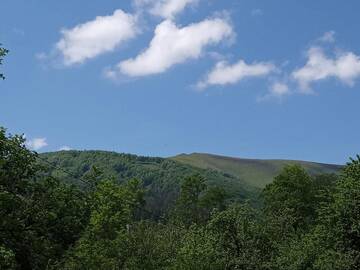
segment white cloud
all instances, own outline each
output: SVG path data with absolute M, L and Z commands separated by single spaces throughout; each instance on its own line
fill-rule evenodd
M 135 37 L 138 32 L 136 16 L 126 13 L 119 9 L 109 16 L 98 16 L 93 20 L 77 26 L 71 29 L 65 29 L 61 31 L 62 37 L 60 41 L 56 44 L 56 49 L 61 53 L 65 65 L 71 65 L 80 63 L 104 53 L 112 51 L 119 45 L 128 40 Z
M 275 82 L 271 85 L 270 90 L 270 94 L 274 96 L 280 97 L 286 95 L 288 95 L 290 93 L 289 88 L 287 84 L 282 82 Z
M 199 0 L 159 0 L 161 1 L 156 1 L 156 3 L 150 11 L 151 14 L 165 18 L 174 18 L 174 16 L 184 10 L 187 6 L 191 4 L 195 4 Z
M 73 150 L 68 146 L 63 146 L 59 148 L 59 151 L 68 151 Z
M 296 70 L 292 73 L 292 77 L 298 82 L 300 89 L 304 92 L 311 92 L 311 84 L 314 82 L 324 80 L 330 78 L 335 78 L 350 86 L 353 86 L 355 81 L 360 75 L 360 57 L 355 54 L 351 52 L 344 52 L 340 54 L 333 58 L 327 57 L 321 48 L 317 47 L 311 47 L 307 53 L 308 60 L 305 66 Z
M 26 144 L 25 144 L 29 149 L 37 151 L 49 145 L 48 144 L 46 141 L 46 138 L 36 138 L 26 141 Z
M 335 31 L 327 31 L 329 32 L 325 32 L 319 39 L 319 41 L 328 43 L 332 43 L 335 42 L 335 33 L 336 35 Z
M 133 0 L 133 2 L 136 8 L 142 10 L 146 10 L 151 14 L 155 16 L 158 16 L 167 19 L 172 19 L 178 14 L 183 11 L 186 7 L 196 4 L 199 0 Z
M 166 71 L 174 65 L 183 63 L 191 59 L 196 59 L 200 57 L 205 49 L 208 45 L 217 44 L 233 35 L 233 29 L 226 20 L 218 18 L 214 19 L 209 19 L 181 28 L 175 25 L 173 21 L 167 20 L 164 21 L 156 27 L 154 36 L 148 48 L 136 57 L 119 63 L 115 71 L 132 77 L 149 75 L 162 73 Z M 110 74 L 114 75 L 114 70 Z
M 224 61 L 217 63 L 214 69 L 207 74 L 206 79 L 198 83 L 198 87 L 201 89 L 211 85 L 221 85 L 234 84 L 246 78 L 253 77 L 258 77 L 265 76 L 276 70 L 275 66 L 271 63 L 259 62 L 261 63 L 246 64 L 242 59 L 235 64 L 231 65 Z
M 284 97 L 291 94 L 288 84 L 282 81 L 275 81 L 270 85 L 269 90 L 270 91 L 266 94 L 262 96 L 259 96 L 257 99 L 258 102 L 262 102 L 268 100 L 276 98 L 278 101 L 282 101 Z

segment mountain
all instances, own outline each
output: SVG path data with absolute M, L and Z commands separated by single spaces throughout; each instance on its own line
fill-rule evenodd
M 169 159 L 172 160 L 195 167 L 205 169 L 211 169 L 234 176 L 245 181 L 250 186 L 261 188 L 272 181 L 274 176 L 276 176 L 285 165 L 292 164 L 298 164 L 302 166 L 311 174 L 333 173 L 337 173 L 341 170 L 342 166 L 338 165 L 317 163 L 313 162 L 289 160 L 271 160 L 249 159 L 237 158 L 201 153 L 194 153 L 192 154 L 182 154 Z
M 40 155 L 40 160 L 47 168 L 49 175 L 62 179 L 64 181 L 79 185 L 83 185 L 84 176 L 88 174 L 92 167 L 95 166 L 103 171 L 104 177 L 114 177 L 118 182 L 123 182 L 133 178 L 137 178 L 143 181 L 145 188 L 148 190 L 146 199 L 149 212 L 153 217 L 157 218 L 164 214 L 173 203 L 178 194 L 181 182 L 186 177 L 196 174 L 200 174 L 206 179 L 209 186 L 219 186 L 224 188 L 229 195 L 229 200 L 250 200 L 255 202 L 260 189 L 250 186 L 241 178 L 217 170 L 194 167 L 186 164 L 169 159 L 153 157 L 145 157 L 127 154 L 121 154 L 113 152 L 97 151 L 62 151 L 58 152 L 46 153 Z
M 146 198 L 148 210 L 152 217 L 159 218 L 172 206 L 178 194 L 181 182 L 185 177 L 200 173 L 206 180 L 209 186 L 218 186 L 224 188 L 228 194 L 231 201 L 240 201 L 249 200 L 255 204 L 259 203 L 258 196 L 262 188 L 274 178 L 286 164 L 301 164 L 310 174 L 331 173 L 338 173 L 342 166 L 301 161 L 244 159 L 197 153 L 187 155 L 183 154 L 170 158 L 148 157 L 102 151 L 62 151 L 58 152 L 40 154 L 40 159 L 48 168 L 48 174 L 77 185 L 84 185 L 83 180 L 94 165 L 103 172 L 103 177 L 113 177 L 121 183 L 133 178 L 141 179 L 148 193 Z

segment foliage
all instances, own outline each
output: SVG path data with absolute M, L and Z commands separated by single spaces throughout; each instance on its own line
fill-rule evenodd
M 40 155 L 26 149 L 24 137 L 8 135 L 5 129 L 0 130 L 0 269 L 60 269 L 72 270 L 85 269 L 122 269 L 197 270 L 244 269 L 253 270 L 264 269 L 323 270 L 328 269 L 347 270 L 360 269 L 360 157 L 349 162 L 339 176 L 330 174 L 311 176 L 298 165 L 286 166 L 262 192 L 262 204 L 253 204 L 244 200 L 251 190 L 231 192 L 231 185 L 239 186 L 239 179 L 228 177 L 214 171 L 200 170 L 159 158 L 148 158 L 99 152 L 82 152 L 74 151 Z M 229 181 L 224 185 L 214 185 L 222 181 Z
M 37 154 L 26 149 L 24 145 L 25 139 L 21 136 L 7 136 L 5 129 L 0 129 L 0 216 L 0 243 L 2 260 L 9 265 L 15 256 L 16 265 L 21 269 L 43 269 L 57 259 L 72 245 L 82 232 L 87 221 L 87 212 L 86 201 L 82 192 L 74 187 L 64 184 L 57 180 L 43 176 L 42 169 L 36 161 Z
M 254 203 L 260 190 L 249 187 L 243 180 L 211 170 L 199 169 L 170 160 L 161 158 L 144 157 L 127 154 L 99 151 L 61 151 L 61 152 L 41 154 L 41 158 L 55 166 L 48 168 L 49 174 L 54 177 L 83 187 L 83 183 L 78 180 L 82 179 L 86 181 L 94 166 L 102 172 L 102 177 L 108 178 L 113 177 L 119 183 L 124 183 L 131 179 L 140 179 L 146 191 L 145 198 L 146 203 L 145 208 L 146 217 L 158 220 L 162 218 L 174 205 L 176 201 L 184 179 L 195 175 L 199 175 L 204 178 L 207 186 L 211 187 L 217 187 L 226 192 L 229 198 L 235 201 L 241 201 L 250 200 Z M 61 168 L 71 173 L 75 178 L 70 176 L 63 171 L 56 168 Z
M 64 264 L 66 269 L 98 269 L 102 267 L 109 269 L 122 269 L 128 255 L 127 251 L 128 241 L 128 231 L 133 221 L 136 209 L 142 204 L 143 192 L 140 187 L 140 182 L 136 180 L 129 181 L 126 185 L 120 186 L 110 179 L 100 182 L 94 191 L 90 194 L 91 202 L 91 211 L 89 223 L 82 236 L 71 252 L 70 251 Z
M 224 264 L 222 269 L 267 269 L 270 251 L 270 242 L 265 232 L 263 223 L 258 212 L 247 204 L 241 205 L 233 205 L 226 210 L 215 214 L 208 224 L 208 227 L 214 236 L 216 245 L 215 245 L 217 252 L 220 256 L 221 260 Z
M 3 57 L 7 55 L 9 51 L 6 49 L 1 47 L 2 44 L 0 42 L 0 65 L 2 65 L 3 59 Z M 1 73 L 0 74 L 0 79 L 5 79 L 4 75 Z
M 182 238 L 185 232 L 184 228 L 168 224 L 158 223 L 150 221 L 140 221 L 130 228 L 128 244 L 129 256 L 126 262 L 125 269 L 141 269 L 154 270 L 169 269 L 174 264 L 175 256 L 179 247 L 179 242 Z
M 171 158 L 172 160 L 198 168 L 211 169 L 223 172 L 228 175 L 232 175 L 245 181 L 245 183 L 251 186 L 263 189 L 266 185 L 271 183 L 274 177 L 278 175 L 283 168 L 287 165 L 300 165 L 311 175 L 327 174 L 338 173 L 343 166 L 302 161 L 282 160 L 274 160 L 252 159 L 233 158 L 210 154 L 196 153 L 190 154 L 181 154 Z
M 205 270 L 210 268 L 213 269 L 224 269 L 224 264 L 218 254 L 216 248 L 217 243 L 215 238 L 213 234 L 208 231 L 204 226 L 193 225 L 185 232 L 176 254 L 176 259 L 171 269 L 186 270 L 196 270 L 194 269 Z
M 8 270 L 13 269 L 15 269 L 17 266 L 14 252 L 1 246 L 0 247 L 0 269 Z
M 184 179 L 181 185 L 180 192 L 173 211 L 172 217 L 174 221 L 184 225 L 184 226 L 188 227 L 193 224 L 203 224 L 207 222 L 210 217 L 212 212 L 216 210 L 223 210 L 225 207 L 226 192 L 220 187 L 207 187 L 205 179 L 200 175 L 194 175 Z
M 293 165 L 291 166 L 286 166 L 280 174 L 274 178 L 273 183 L 269 184 L 263 191 L 265 210 L 266 214 L 271 216 L 272 218 L 283 217 L 284 215 L 288 218 L 287 222 L 293 230 L 302 229 L 314 220 L 315 214 L 315 205 L 314 207 L 315 195 L 312 186 L 313 182 L 311 178 L 303 168 L 297 165 Z

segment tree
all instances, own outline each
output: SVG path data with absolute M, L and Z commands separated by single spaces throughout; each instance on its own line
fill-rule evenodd
M 322 201 L 319 207 L 317 220 L 313 227 L 311 227 L 308 233 L 294 237 L 288 241 L 284 241 L 276 261 L 277 265 L 279 269 L 311 269 L 322 270 L 331 269 L 344 270 L 359 269 L 360 265 L 360 157 L 356 159 L 352 159 L 343 170 L 339 178 L 337 176 L 334 186 L 324 183 L 324 179 L 320 179 L 321 185 L 327 194 L 327 199 Z
M 280 221 L 279 225 L 288 227 L 288 229 L 303 230 L 314 221 L 316 215 L 314 203 L 315 202 L 315 198 L 313 190 L 313 183 L 311 178 L 303 168 L 297 165 L 293 165 L 291 166 L 286 166 L 279 175 L 275 177 L 273 182 L 265 187 L 262 194 L 264 199 L 264 212 L 270 217 Z
M 170 269 L 179 270 L 219 270 L 224 269 L 224 262 L 220 259 L 222 259 L 216 248 L 218 244 L 214 235 L 206 227 L 199 225 L 191 225 L 189 229 L 184 232 L 184 236 L 179 240 L 180 244 L 177 251 L 174 264 Z
M 9 51 L 6 49 L 1 47 L 2 44 L 0 42 L 0 65 L 2 65 L 3 57 L 5 57 L 8 53 Z M 5 79 L 4 75 L 1 73 L 0 74 L 0 79 Z
M 64 261 L 65 269 L 123 269 L 129 254 L 129 242 L 128 238 L 130 229 L 133 224 L 135 212 L 143 203 L 144 192 L 141 187 L 141 182 L 135 179 L 130 181 L 124 185 L 119 185 L 112 178 L 99 182 L 94 191 L 90 196 L 91 200 L 91 213 L 89 223 L 81 238 L 76 244 L 73 250 L 70 250 Z
M 211 212 L 215 209 L 223 210 L 225 205 L 226 193 L 223 188 L 219 187 L 209 187 L 206 185 L 205 178 L 200 175 L 194 175 L 184 179 L 182 183 L 179 196 L 176 202 L 175 211 L 173 214 L 173 218 L 185 225 L 189 226 L 194 223 L 195 224 L 205 223 L 210 217 Z
M 212 217 L 207 226 L 208 230 L 210 230 L 215 240 L 215 247 L 220 258 L 223 263 L 223 269 L 268 269 L 268 262 L 270 261 L 271 249 L 271 244 L 266 234 L 264 227 L 265 223 L 261 219 L 261 215 L 247 203 L 240 205 L 236 204 L 221 212 L 217 213 Z
M 28 195 L 31 191 L 31 185 L 30 181 L 34 178 L 39 168 L 36 163 L 36 154 L 26 149 L 24 145 L 25 139 L 21 136 L 7 136 L 5 129 L 0 127 L 0 217 L 0 245 L 6 250 L 5 254 L 13 254 L 21 269 L 30 269 L 32 264 L 30 257 L 33 244 L 34 243 L 31 230 L 28 227 L 26 210 L 30 209 L 28 201 Z
M 357 158 L 348 163 L 343 170 L 339 180 L 337 181 L 333 196 L 332 202 L 328 205 L 324 206 L 320 211 L 319 226 L 322 231 L 323 239 L 323 243 L 330 252 L 338 254 L 338 257 L 346 260 L 347 264 L 350 269 L 356 269 L 360 268 L 360 158 L 358 155 Z M 327 256 L 325 261 L 333 260 L 336 256 Z M 320 257 L 322 260 L 324 257 Z
M 77 241 L 88 221 L 88 210 L 86 197 L 84 193 L 73 186 L 69 186 L 53 178 L 45 176 L 44 167 L 39 165 L 37 161 L 37 154 L 25 148 L 25 139 L 21 136 L 6 135 L 6 129 L 0 128 L 0 250 L 0 264 L 16 264 L 19 269 L 44 269 L 59 260 L 67 249 Z
M 133 225 L 129 231 L 128 245 L 129 255 L 125 264 L 125 269 L 136 269 L 159 270 L 169 269 L 175 259 L 175 255 L 179 247 L 179 244 L 185 233 L 185 230 L 171 224 L 165 224 L 148 221 L 143 220 Z

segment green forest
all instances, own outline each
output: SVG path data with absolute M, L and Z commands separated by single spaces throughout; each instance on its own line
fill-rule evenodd
M 87 270 L 103 269 L 107 270 L 124 269 L 184 270 L 227 269 L 292 269 L 297 270 L 360 269 L 360 155 L 351 160 L 337 173 L 312 174 L 298 164 L 287 165 L 263 188 L 252 186 L 240 177 L 210 169 L 196 167 L 169 159 L 140 157 L 133 155 L 94 151 L 67 151 L 39 154 L 26 148 L 24 135 L 10 135 L 5 128 L 0 128 L 0 269 L 38 270 L 42 269 Z M 8 51 L 0 48 L 0 63 Z
M 123 160 L 115 165 L 103 159 L 104 166 L 88 166 L 91 160 L 86 162 L 82 158 L 96 157 L 105 158 L 104 152 L 88 152 L 71 151 L 39 155 L 24 147 L 25 139 L 18 135 L 9 135 L 3 127 L 0 132 L 0 269 L 357 269 L 360 265 L 360 158 L 352 160 L 337 174 L 310 175 L 299 165 L 286 166 L 263 190 L 247 189 L 240 191 L 241 185 L 234 186 L 237 191 L 231 193 L 232 178 L 213 171 L 200 170 L 155 158 L 145 158 L 128 155 L 118 155 Z M 123 181 L 111 173 L 110 167 L 122 173 Z M 143 166 L 134 166 L 133 159 Z M 151 163 L 161 163 L 158 168 Z M 74 157 L 66 159 L 66 154 Z M 67 161 L 68 165 L 61 164 Z

